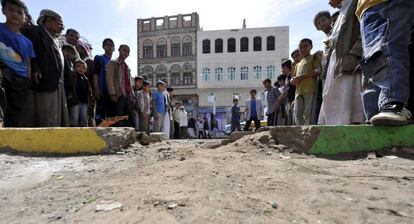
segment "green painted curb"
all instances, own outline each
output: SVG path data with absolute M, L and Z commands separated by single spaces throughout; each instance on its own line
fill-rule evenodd
M 319 135 L 314 143 L 308 151 L 309 154 L 316 154 L 331 155 L 341 153 L 368 151 L 374 151 L 384 149 L 389 149 L 393 147 L 414 147 L 414 125 L 408 125 L 410 126 L 388 127 L 360 126 L 315 126 L 311 127 L 320 130 Z

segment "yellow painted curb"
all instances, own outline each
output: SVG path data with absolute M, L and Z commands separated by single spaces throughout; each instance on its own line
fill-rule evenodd
M 88 153 L 98 154 L 108 147 L 106 142 L 96 133 L 95 129 L 89 128 L 40 128 L 20 129 L 6 128 L 4 129 L 0 129 L 0 148 L 8 148 L 18 152 L 37 153 L 52 153 L 65 154 Z

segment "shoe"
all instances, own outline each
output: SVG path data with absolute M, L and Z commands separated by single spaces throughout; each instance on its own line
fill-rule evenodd
M 385 105 L 381 108 L 379 113 L 371 118 L 370 123 L 375 126 L 398 126 L 407 125 L 411 123 L 412 121 L 412 115 L 408 109 L 399 104 L 391 103 L 392 104 L 387 104 Z

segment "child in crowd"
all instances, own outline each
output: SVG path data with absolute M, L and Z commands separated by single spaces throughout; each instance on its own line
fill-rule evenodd
M 158 81 L 156 85 L 157 89 L 153 94 L 152 101 L 153 106 L 154 122 L 154 132 L 163 132 L 164 117 L 166 112 L 166 105 L 165 98 L 163 92 L 165 91 L 166 87 L 164 82 L 160 81 Z
M 31 82 L 30 80 L 32 73 L 31 61 L 35 56 L 33 46 L 31 41 L 21 34 L 20 30 L 26 21 L 26 15 L 27 7 L 21 0 L 2 0 L 1 3 L 2 7 L 2 11 L 6 18 L 6 23 L 0 23 L 0 71 L 2 75 L 2 84 L 4 88 L 6 101 L 1 103 L 7 105 L 7 109 L 3 108 L 4 112 L 4 127 L 22 127 L 24 124 L 24 109 L 28 96 Z
M 84 61 L 79 59 L 75 62 L 74 67 L 75 65 L 75 70 L 73 78 L 72 77 L 73 83 L 73 93 L 68 99 L 68 105 L 70 113 L 70 125 L 73 127 L 86 127 L 88 123 L 88 101 L 91 94 L 91 87 L 88 79 L 86 75 L 87 65 Z
M 136 109 L 139 114 L 139 131 L 145 132 L 145 133 L 149 134 L 149 124 L 151 113 L 151 98 L 150 94 L 151 90 L 150 83 L 146 81 L 143 81 L 143 84 L 141 90 L 136 92 L 137 104 L 139 103 L 139 107 L 138 108 L 138 104 Z
M 286 117 L 285 121 L 285 125 L 294 125 L 293 110 L 294 103 L 295 97 L 295 90 L 296 92 L 295 86 L 291 84 L 292 74 L 292 61 L 288 60 L 282 63 L 282 74 L 286 76 L 285 85 L 285 90 L 286 90 L 282 96 L 286 99 L 285 113 Z
M 361 97 L 362 88 L 361 79 L 361 72 L 357 69 L 360 58 L 361 60 L 362 50 L 359 27 L 359 23 L 354 14 L 358 0 L 338 0 L 331 1 L 331 5 L 341 9 L 337 20 L 328 39 L 328 44 L 331 49 L 329 55 L 328 63 L 326 66 L 326 79 L 323 94 L 323 101 L 319 118 L 319 124 L 326 125 L 341 125 L 360 124 L 364 122 L 364 118 Z
M 300 53 L 303 58 L 296 66 L 294 77 L 291 81 L 296 87 L 294 116 L 297 123 L 297 125 L 307 125 L 314 124 L 313 121 L 317 119 L 315 119 L 315 108 L 317 88 L 317 77 L 321 74 L 320 62 L 321 58 L 317 55 L 311 55 L 311 51 L 313 47 L 313 42 L 309 39 L 302 39 L 299 44 L 299 49 Z

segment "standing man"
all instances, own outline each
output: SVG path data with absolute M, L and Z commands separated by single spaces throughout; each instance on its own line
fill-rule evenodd
M 176 101 L 175 106 L 173 113 L 174 129 L 173 138 L 175 139 L 179 139 L 180 135 L 179 137 L 180 120 L 179 115 L 180 110 L 180 106 L 181 106 L 179 102 L 177 102 Z
M 32 127 L 65 127 L 69 126 L 69 119 L 65 93 L 64 86 L 64 57 L 58 39 L 64 29 L 62 18 L 58 13 L 47 9 L 40 11 L 40 15 L 37 21 L 38 26 L 29 26 L 21 32 L 32 41 L 36 56 L 36 60 L 32 61 L 32 65 L 35 72 L 32 76 L 32 91 L 29 92 L 26 125 Z M 68 68 L 66 71 L 70 71 Z
M 231 133 L 232 133 L 237 130 L 238 131 L 242 130 L 241 129 L 240 126 L 240 115 L 244 113 L 240 111 L 240 107 L 238 105 L 239 100 L 237 99 L 233 99 L 233 107 L 231 109 L 232 114 L 231 121 Z
M 106 78 L 108 89 L 108 93 L 110 97 L 112 110 L 112 116 L 127 116 L 129 117 L 127 122 L 124 121 L 122 126 L 128 127 L 132 127 L 131 106 L 132 100 L 131 96 L 132 92 L 131 79 L 130 70 L 128 66 L 125 61 L 129 56 L 130 48 L 126 45 L 120 45 L 119 50 L 119 56 L 117 60 L 111 60 L 108 65 L 106 76 Z
M 94 90 L 94 94 L 96 102 L 96 110 L 95 119 L 96 125 L 99 125 L 102 121 L 106 119 L 109 114 L 110 102 L 106 80 L 106 76 L 107 66 L 112 57 L 114 50 L 114 43 L 112 39 L 107 38 L 103 42 L 102 46 L 105 52 L 103 55 L 99 55 L 95 56 L 94 61 L 93 78 Z
M 260 120 L 262 113 L 262 104 L 261 100 L 256 98 L 257 91 L 254 89 L 250 91 L 251 98 L 246 102 L 246 107 L 247 119 L 244 131 L 248 131 L 251 123 L 253 120 L 255 124 L 255 130 L 257 131 L 260 127 Z
M 279 97 L 281 94 L 277 88 L 273 88 L 272 86 L 272 82 L 269 78 L 263 81 L 263 84 L 266 92 L 266 96 L 267 104 L 268 105 L 266 114 L 267 116 L 267 126 L 276 126 L 277 118 L 278 113 L 280 109 L 280 102 L 278 102 Z
M 187 137 L 187 131 L 188 119 L 187 112 L 185 110 L 184 106 L 181 106 L 179 109 L 179 138 L 182 139 L 186 139 Z
M 173 107 L 171 98 L 170 93 L 171 91 L 172 93 L 172 89 L 168 88 L 168 82 L 167 78 L 165 78 L 161 80 L 165 85 L 166 89 L 163 91 L 164 99 L 165 97 L 166 110 L 164 116 L 165 116 L 163 122 L 164 122 L 163 127 L 163 131 L 165 134 L 167 138 L 171 138 L 171 130 L 172 124 L 171 126 L 172 118 L 172 111 Z M 169 89 L 170 89 L 170 91 L 166 90 Z

